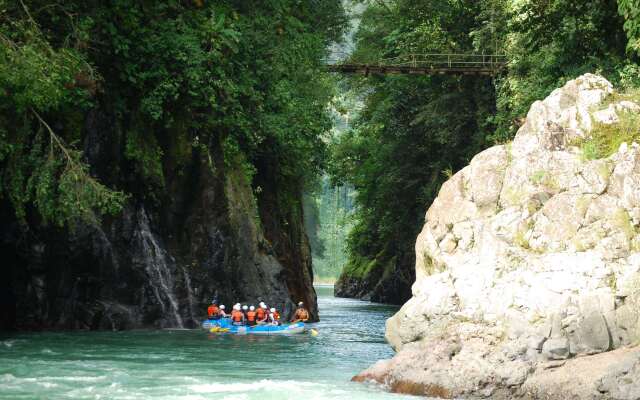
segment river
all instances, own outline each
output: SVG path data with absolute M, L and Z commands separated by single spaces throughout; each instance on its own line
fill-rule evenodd
M 319 333 L 315 338 L 309 334 L 290 337 L 219 336 L 199 330 L 152 330 L 109 332 L 57 332 L 4 334 L 0 340 L 0 399 L 189 399 L 244 400 L 293 399 L 314 400 L 329 399 L 370 400 L 407 398 L 383 392 L 379 387 L 348 382 L 352 376 L 377 360 L 392 357 L 392 351 L 383 339 L 384 321 L 395 311 L 394 307 L 333 297 L 331 287 L 317 287 L 321 321 L 315 326 Z

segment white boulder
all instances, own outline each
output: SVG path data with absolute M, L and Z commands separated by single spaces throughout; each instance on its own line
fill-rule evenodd
M 416 281 L 413 287 L 413 297 L 387 323 L 386 338 L 399 353 L 394 360 L 385 364 L 386 376 L 432 387 L 454 396 L 481 397 L 489 392 L 515 395 L 535 371 L 545 365 L 561 368 L 564 361 L 581 355 L 591 355 L 639 343 L 640 336 L 640 145 L 628 144 L 606 159 L 586 161 L 574 143 L 587 137 L 596 124 L 613 124 L 619 121 L 619 111 L 640 112 L 640 105 L 627 101 L 603 106 L 604 101 L 613 93 L 612 85 L 602 77 L 588 74 L 567 83 L 544 100 L 533 104 L 527 118 L 511 144 L 492 147 L 475 156 L 470 164 L 445 183 L 426 214 L 425 224 L 416 242 Z M 458 349 L 452 357 L 442 356 L 452 344 Z M 440 354 L 415 355 L 432 349 Z M 461 383 L 461 370 L 470 382 Z M 403 365 L 403 360 L 412 360 L 413 366 Z

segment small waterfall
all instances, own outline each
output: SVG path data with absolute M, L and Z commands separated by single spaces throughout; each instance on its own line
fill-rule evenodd
M 174 291 L 175 284 L 167 260 L 167 256 L 165 250 L 159 245 L 157 240 L 150 229 L 148 216 L 143 207 L 138 213 L 139 229 L 138 233 L 144 254 L 144 258 L 145 270 L 149 278 L 149 283 L 153 289 L 155 296 L 160 304 L 162 311 L 166 314 L 168 309 L 173 315 L 177 326 L 183 328 L 183 322 L 179 312 L 179 308 Z M 168 300 L 164 302 L 163 297 Z
M 189 274 L 186 268 L 182 267 L 185 285 L 187 293 L 187 297 L 189 308 L 191 320 L 197 323 L 195 318 L 196 314 L 194 311 L 194 303 L 193 290 L 191 284 L 191 279 Z

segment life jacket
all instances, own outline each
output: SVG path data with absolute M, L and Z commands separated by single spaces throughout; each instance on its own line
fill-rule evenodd
M 256 319 L 256 312 L 254 311 L 248 311 L 246 314 L 247 320 L 250 322 L 254 322 Z
M 275 311 L 273 314 L 274 319 L 275 321 L 279 321 L 280 319 L 280 315 L 278 311 Z
M 295 316 L 296 319 L 305 320 L 309 319 L 309 315 L 307 310 L 303 308 L 297 310 Z
M 233 322 L 242 322 L 243 317 L 243 313 L 241 311 L 235 310 L 232 313 L 232 318 Z
M 207 310 L 209 318 L 210 317 L 212 317 L 218 315 L 219 311 L 219 309 L 217 305 L 212 304 L 212 305 L 209 306 Z
M 261 321 L 264 320 L 266 313 L 264 309 L 262 308 L 258 308 L 256 311 L 257 316 L 257 320 Z

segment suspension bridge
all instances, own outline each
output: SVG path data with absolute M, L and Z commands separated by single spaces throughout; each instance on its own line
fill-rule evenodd
M 500 72 L 507 64 L 506 55 L 488 54 L 409 54 L 390 58 L 382 59 L 374 62 L 358 63 L 347 59 L 329 60 L 326 66 L 329 71 L 334 72 L 352 74 L 362 74 L 366 75 L 375 74 L 383 75 L 390 74 L 446 75 L 470 75 L 493 76 Z

